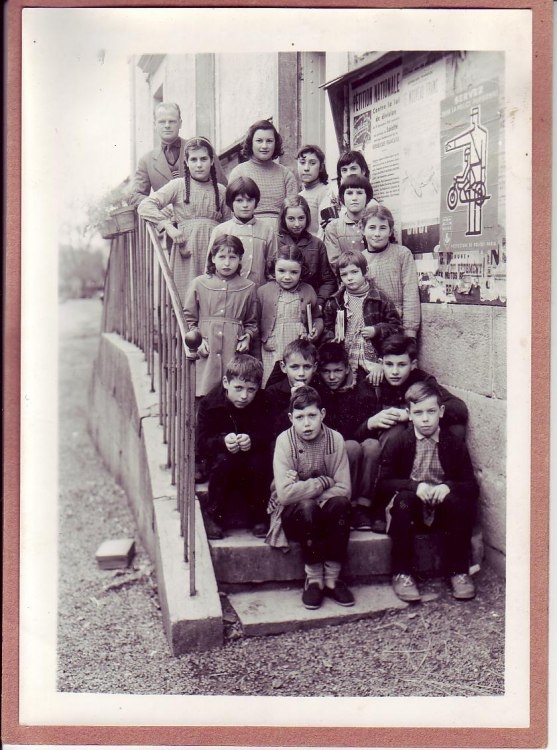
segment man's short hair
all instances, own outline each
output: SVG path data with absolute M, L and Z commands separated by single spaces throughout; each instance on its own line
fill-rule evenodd
M 442 406 L 442 398 L 438 387 L 434 384 L 430 382 L 420 381 L 410 386 L 405 394 L 405 400 L 409 408 L 411 404 L 416 404 L 430 397 L 435 397 L 439 406 Z
M 381 351 L 382 357 L 389 355 L 401 355 L 408 354 L 410 361 L 417 360 L 417 344 L 415 338 L 401 334 L 393 334 L 384 340 L 381 346 Z
M 226 205 L 232 210 L 233 203 L 236 197 L 245 195 L 256 200 L 256 207 L 260 200 L 260 191 L 258 186 L 255 181 L 248 177 L 240 176 L 229 183 L 226 189 L 225 198 Z
M 237 354 L 227 363 L 225 375 L 228 381 L 234 379 L 238 379 L 247 382 L 252 382 L 261 387 L 263 375 L 263 365 L 258 359 L 248 354 Z
M 288 412 L 292 414 L 295 409 L 301 410 L 309 406 L 315 405 L 318 409 L 322 409 L 322 402 L 319 393 L 312 386 L 302 386 L 295 390 L 290 399 Z
M 344 194 L 347 189 L 361 189 L 365 190 L 366 196 L 366 202 L 369 202 L 373 197 L 373 189 L 370 182 L 366 177 L 359 175 L 349 175 L 340 183 L 339 190 L 339 199 L 344 205 Z
M 340 362 L 346 366 L 349 364 L 349 356 L 346 349 L 342 343 L 330 341 L 321 345 L 318 350 L 318 366 L 322 367 L 329 364 L 335 364 Z
M 313 343 L 305 339 L 295 339 L 285 346 L 282 357 L 282 360 L 286 365 L 289 358 L 295 354 L 299 354 L 306 360 L 314 363 L 317 362 L 317 348 Z
M 174 102 L 159 102 L 155 107 L 154 112 L 154 116 L 156 119 L 157 114 L 160 109 L 174 109 L 176 112 L 179 120 L 181 120 L 181 112 L 180 108 L 178 104 Z

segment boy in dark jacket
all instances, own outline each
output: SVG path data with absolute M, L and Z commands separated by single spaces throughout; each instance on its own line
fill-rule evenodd
M 277 363 L 280 370 L 280 376 L 276 366 L 269 379 L 265 390 L 272 416 L 272 430 L 274 439 L 283 431 L 289 428 L 290 422 L 288 414 L 290 399 L 295 390 L 304 385 L 315 385 L 314 377 L 317 369 L 317 350 L 314 344 L 304 339 L 296 339 L 285 346 L 281 361 Z
M 438 384 L 434 376 L 418 368 L 416 339 L 400 334 L 393 334 L 385 339 L 382 345 L 381 360 L 383 371 L 383 380 L 377 390 L 377 410 L 367 421 L 366 426 L 361 429 L 359 439 L 372 438 L 378 439 L 383 451 L 388 442 L 396 437 L 397 433 L 408 425 L 409 417 L 405 396 L 409 387 L 422 381 L 438 388 L 444 408 L 443 424 L 452 434 L 464 440 L 468 418 L 467 406 L 463 401 Z M 383 497 L 380 492 L 376 492 L 372 513 L 371 527 L 374 532 L 385 532 L 384 510 L 388 498 Z
M 318 370 L 319 380 L 316 387 L 320 394 L 326 411 L 325 423 L 344 437 L 349 462 L 352 488 L 352 505 L 351 528 L 358 530 L 371 530 L 370 510 L 379 467 L 380 445 L 377 439 L 366 437 L 368 418 L 377 412 L 377 401 L 376 390 L 365 380 L 358 381 L 349 365 L 348 354 L 341 343 L 329 342 L 322 345 L 318 351 Z
M 207 504 L 202 503 L 203 515 L 208 539 L 219 539 L 223 537 L 222 523 L 224 510 L 230 502 L 231 490 L 240 488 L 246 499 L 255 537 L 264 537 L 268 529 L 266 508 L 272 479 L 271 433 L 266 395 L 260 389 L 263 373 L 263 367 L 260 361 L 247 354 L 238 354 L 228 363 L 222 383 L 200 400 L 197 421 L 197 451 L 199 456 L 207 460 L 209 475 Z
M 406 429 L 399 431 L 384 447 L 381 462 L 380 490 L 391 499 L 387 510 L 389 534 L 392 540 L 392 583 L 396 595 L 404 601 L 418 601 L 420 595 L 412 574 L 412 558 L 414 535 L 432 528 L 443 530 L 446 535 L 446 564 L 450 575 L 453 596 L 457 599 L 469 599 L 475 597 L 475 587 L 469 572 L 470 546 L 478 489 L 470 458 L 464 441 L 439 425 L 445 410 L 439 390 L 430 383 L 419 382 L 411 386 L 405 394 L 410 422 Z
M 463 401 L 438 384 L 434 376 L 418 368 L 416 339 L 400 334 L 394 334 L 385 339 L 381 348 L 381 359 L 384 378 L 377 391 L 378 399 L 378 411 L 368 423 L 369 436 L 376 436 L 400 423 L 407 423 L 409 419 L 405 396 L 406 392 L 411 385 L 420 382 L 431 384 L 439 390 L 444 408 L 443 426 L 464 440 L 468 418 L 467 406 Z

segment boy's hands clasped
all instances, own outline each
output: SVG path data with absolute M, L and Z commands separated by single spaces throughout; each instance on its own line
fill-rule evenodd
M 416 495 L 425 503 L 431 505 L 441 504 L 450 492 L 450 488 L 445 484 L 433 485 L 426 482 L 420 482 L 416 491 Z
M 228 451 L 234 454 L 238 453 L 240 451 L 249 451 L 251 448 L 251 439 L 248 434 L 239 433 L 241 434 L 232 433 L 228 433 L 224 438 L 225 445 Z

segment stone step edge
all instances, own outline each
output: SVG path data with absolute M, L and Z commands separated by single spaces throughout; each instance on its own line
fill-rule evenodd
M 244 635 L 251 637 L 336 625 L 377 616 L 389 610 L 405 610 L 409 605 L 396 597 L 390 584 L 359 584 L 350 587 L 356 598 L 354 606 L 345 608 L 329 598 L 325 598 L 321 607 L 315 610 L 307 610 L 301 602 L 302 585 L 228 594 L 228 601 L 236 613 Z

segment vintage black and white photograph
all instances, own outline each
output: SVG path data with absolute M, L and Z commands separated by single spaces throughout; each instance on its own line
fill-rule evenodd
M 529 726 L 529 629 L 531 161 L 531 13 L 527 10 L 227 9 L 33 8 L 23 11 L 22 92 L 22 331 L 22 421 L 20 721 L 29 724 L 525 727 Z

